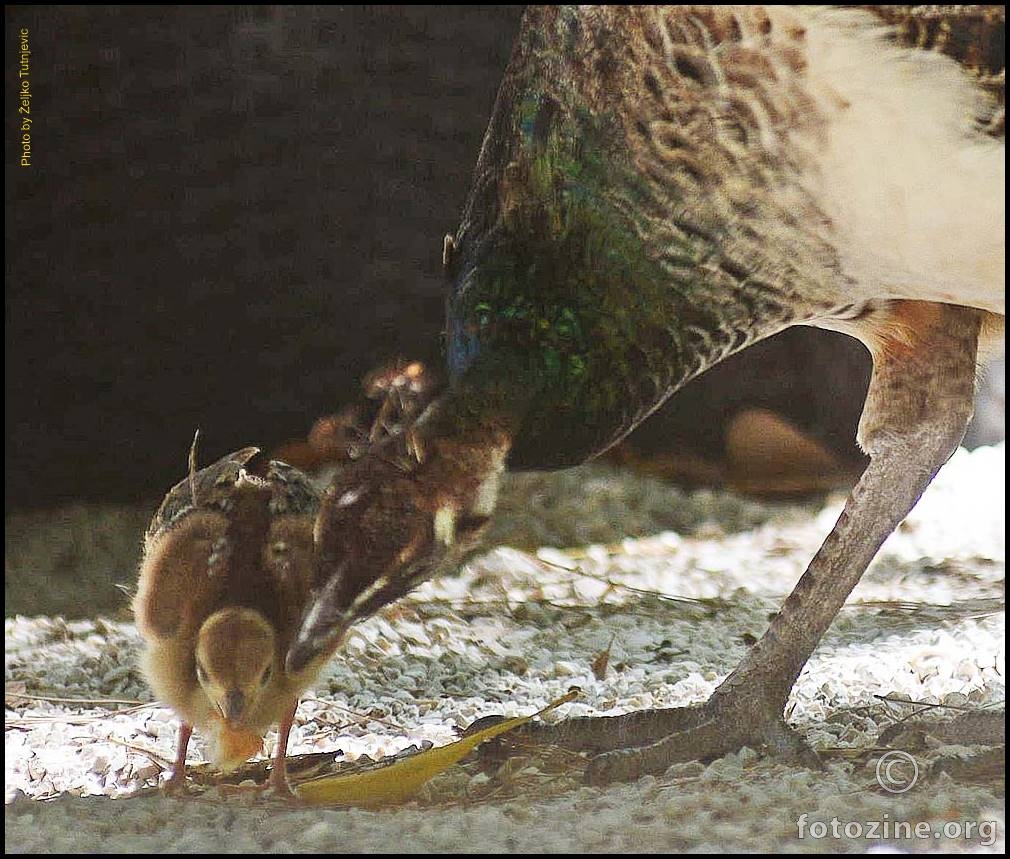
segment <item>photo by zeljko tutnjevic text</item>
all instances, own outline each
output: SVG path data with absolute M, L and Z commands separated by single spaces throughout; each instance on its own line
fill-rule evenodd
M 17 89 L 16 97 L 17 103 L 18 140 L 20 148 L 19 165 L 23 167 L 33 167 L 32 130 L 34 120 L 32 106 L 33 95 L 31 90 L 32 54 L 29 44 L 29 28 L 18 28 L 17 33 L 18 42 Z

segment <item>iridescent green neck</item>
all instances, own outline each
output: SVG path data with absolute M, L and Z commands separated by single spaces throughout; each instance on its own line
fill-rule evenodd
M 469 214 L 460 236 L 457 281 L 449 307 L 450 366 L 461 384 L 507 367 L 508 382 L 528 393 L 532 402 L 523 425 L 524 434 L 570 421 L 582 427 L 581 440 L 572 444 L 575 461 L 609 445 L 684 380 L 699 371 L 706 358 L 683 321 L 708 337 L 720 327 L 717 316 L 700 310 L 692 300 L 692 277 L 702 250 L 696 241 L 666 249 L 662 259 L 649 247 L 642 215 L 646 188 L 620 146 L 621 137 L 605 118 L 566 108 L 548 95 L 521 99 L 507 123 L 499 121 L 496 132 L 512 138 L 498 153 L 508 152 L 494 179 L 495 195 L 476 192 L 470 204 L 490 206 L 493 210 Z M 680 259 L 681 280 L 671 276 L 670 258 Z

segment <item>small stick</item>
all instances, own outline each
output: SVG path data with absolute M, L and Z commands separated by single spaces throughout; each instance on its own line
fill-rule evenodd
M 117 745 L 146 757 L 159 767 L 162 772 L 172 768 L 172 762 L 156 753 L 141 746 L 136 745 L 111 737 L 106 737 L 107 742 Z
M 331 707 L 346 712 L 353 716 L 360 723 L 372 721 L 382 724 L 399 731 L 404 732 L 408 730 L 402 726 L 378 717 L 363 715 L 358 713 L 351 709 L 329 701 L 325 701 L 314 697 L 309 697 L 305 696 L 302 700 L 310 700 L 322 704 L 327 707 Z
M 145 703 L 137 700 L 127 699 L 113 699 L 91 698 L 59 697 L 16 692 L 18 693 L 12 693 L 12 697 L 29 700 L 56 703 L 81 703 L 104 704 L 120 704 L 133 705 L 134 707 L 145 706 L 153 706 L 154 702 Z
M 717 598 L 713 599 L 701 599 L 678 596 L 636 587 L 612 580 L 606 577 L 587 572 L 579 566 L 570 567 L 535 556 L 528 556 L 537 563 L 591 579 L 605 584 L 614 589 L 622 589 L 637 594 L 656 597 L 663 600 L 700 606 L 725 605 L 725 601 Z

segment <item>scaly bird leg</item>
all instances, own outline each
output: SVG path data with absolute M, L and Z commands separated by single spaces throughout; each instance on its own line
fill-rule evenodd
M 183 721 L 180 726 L 176 758 L 171 776 L 164 786 L 165 792 L 171 794 L 184 793 L 186 786 L 186 777 L 185 772 L 186 758 L 189 742 L 193 732 L 193 726 Z
M 645 773 L 660 773 L 676 762 L 717 757 L 744 746 L 809 757 L 813 755 L 785 723 L 782 713 L 799 673 L 885 539 L 913 508 L 926 487 L 960 442 L 971 414 L 980 313 L 966 308 L 919 302 L 894 302 L 889 316 L 864 332 L 874 357 L 874 370 L 860 424 L 859 439 L 872 460 L 851 494 L 838 521 L 765 634 L 705 704 L 694 707 L 629 714 L 616 717 L 577 719 L 531 732 L 531 738 L 597 752 L 585 775 L 592 784 L 634 779 Z

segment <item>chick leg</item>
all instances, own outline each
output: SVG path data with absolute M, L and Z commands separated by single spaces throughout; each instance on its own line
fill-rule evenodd
M 290 732 L 292 728 L 297 706 L 296 699 L 285 713 L 279 725 L 279 730 L 270 777 L 270 788 L 279 798 L 292 799 L 296 798 L 289 785 L 286 772 L 286 756 Z
M 647 773 L 661 772 L 675 762 L 716 757 L 744 746 L 803 755 L 805 747 L 786 725 L 782 715 L 791 689 L 803 667 L 884 540 L 904 518 L 962 438 L 971 413 L 980 313 L 966 308 L 916 302 L 895 302 L 889 318 L 864 335 L 874 354 L 874 371 L 860 424 L 859 439 L 872 460 L 851 494 L 839 519 L 768 630 L 703 706 L 596 719 L 570 720 L 536 737 L 600 753 L 591 762 L 585 778 L 595 783 L 632 779 Z
M 185 791 L 186 777 L 185 772 L 186 758 L 188 747 L 193 731 L 193 726 L 183 721 L 180 726 L 176 757 L 171 778 L 165 783 L 165 792 L 170 793 L 181 793 Z

